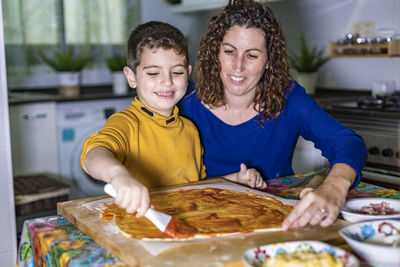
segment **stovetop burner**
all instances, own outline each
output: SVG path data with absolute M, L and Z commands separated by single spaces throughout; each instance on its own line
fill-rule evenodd
M 359 108 L 363 109 L 384 110 L 396 111 L 400 111 L 400 96 L 398 95 L 390 95 L 392 96 L 378 97 L 374 97 L 370 96 L 360 97 L 357 102 Z
M 359 97 L 357 101 L 341 103 L 334 104 L 333 107 L 340 108 L 344 108 L 360 110 L 366 110 L 395 112 L 400 112 L 400 94 L 392 94 L 394 95 L 380 97 L 366 96 Z

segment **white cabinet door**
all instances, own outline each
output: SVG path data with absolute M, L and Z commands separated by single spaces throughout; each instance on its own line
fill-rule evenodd
M 34 103 L 14 105 L 10 105 L 10 124 L 12 152 L 13 171 L 14 175 L 21 175 L 48 172 L 53 173 L 58 173 L 56 119 L 56 102 L 40 102 Z
M 327 159 L 323 156 L 320 150 L 315 148 L 313 142 L 304 139 L 300 136 L 297 143 L 294 153 L 292 161 L 292 168 L 295 173 L 302 173 L 319 170 L 324 167 L 328 167 L 329 163 Z

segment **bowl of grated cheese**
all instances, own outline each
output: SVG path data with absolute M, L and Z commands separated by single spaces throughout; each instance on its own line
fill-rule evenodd
M 350 253 L 342 249 L 320 241 L 294 241 L 290 242 L 284 242 L 271 244 L 253 248 L 246 250 L 242 257 L 242 261 L 246 267 L 289 267 L 293 266 L 300 267 L 315 267 L 319 266 L 326 267 L 358 267 L 359 263 L 358 259 Z

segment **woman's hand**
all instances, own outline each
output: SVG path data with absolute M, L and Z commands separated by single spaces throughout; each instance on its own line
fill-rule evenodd
M 339 163 L 334 165 L 322 185 L 315 190 L 307 193 L 299 202 L 282 224 L 282 229 L 285 230 L 292 228 L 304 227 L 308 224 L 313 225 L 319 225 L 323 227 L 326 227 L 334 223 L 346 200 L 347 193 L 356 176 L 356 172 L 351 167 L 346 164 Z
M 150 200 L 148 190 L 145 186 L 132 177 L 129 173 L 128 173 L 112 177 L 111 178 L 111 185 L 115 188 L 116 194 L 115 203 L 119 205 L 120 207 L 125 209 L 129 213 L 133 213 L 137 212 L 135 217 L 142 217 L 146 212 L 150 206 Z

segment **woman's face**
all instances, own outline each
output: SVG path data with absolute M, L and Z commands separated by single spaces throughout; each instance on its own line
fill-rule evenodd
M 263 32 L 259 29 L 242 27 L 235 25 L 230 28 L 226 33 L 220 46 L 220 50 L 218 56 L 221 67 L 220 75 L 224 88 L 224 92 L 225 96 L 231 95 L 234 96 L 240 96 L 250 94 L 255 94 L 257 85 L 265 70 L 267 57 L 266 58 L 265 38 Z

